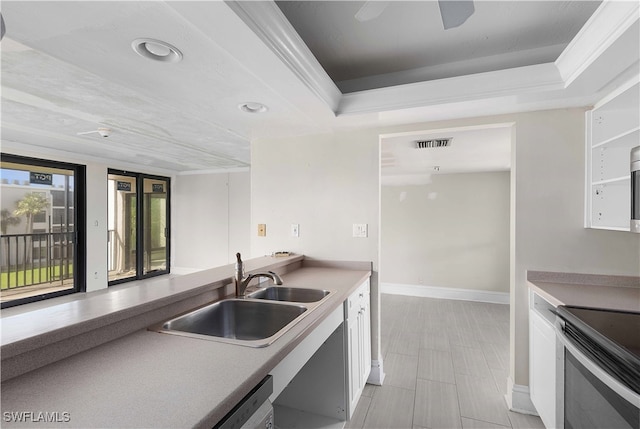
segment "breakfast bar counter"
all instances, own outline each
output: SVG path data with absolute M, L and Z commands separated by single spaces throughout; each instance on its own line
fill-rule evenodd
M 73 428 L 174 427 L 212 427 L 222 418 L 285 357 L 331 313 L 335 311 L 359 285 L 371 276 L 371 263 L 328 262 L 299 259 L 289 259 L 289 266 L 278 260 L 250 264 L 249 269 L 264 268 L 279 270 L 285 285 L 289 287 L 327 289 L 333 292 L 325 301 L 269 346 L 258 348 L 160 333 L 144 328 L 6 380 L 2 384 L 3 427 L 30 427 L 37 426 Z M 186 284 L 202 277 L 202 273 L 182 276 Z M 55 353 L 56 343 L 51 343 L 51 352 Z M 117 324 L 127 323 L 125 318 Z M 64 335 L 54 331 L 51 335 Z

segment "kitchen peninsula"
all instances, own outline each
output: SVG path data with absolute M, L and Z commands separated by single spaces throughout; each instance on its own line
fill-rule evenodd
M 2 320 L 2 397 L 3 427 L 31 427 L 34 421 L 18 422 L 15 413 L 55 413 L 63 417 L 46 425 L 56 427 L 212 427 L 232 409 L 244 396 L 333 314 L 343 315 L 343 304 L 371 275 L 371 262 L 337 262 L 313 260 L 298 254 L 283 258 L 263 257 L 246 261 L 246 272 L 266 269 L 278 272 L 287 287 L 325 289 L 333 291 L 321 304 L 268 347 L 257 348 L 152 332 L 146 328 L 209 302 L 229 297 L 232 291 L 233 264 L 182 276 L 153 280 L 125 288 L 83 294 L 79 299 L 20 314 L 16 311 L 4 313 Z M 43 355 L 51 356 L 52 362 L 40 361 Z

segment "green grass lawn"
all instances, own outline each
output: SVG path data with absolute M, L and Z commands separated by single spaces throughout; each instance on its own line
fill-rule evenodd
M 35 283 L 45 283 L 51 281 L 59 280 L 60 272 L 60 265 L 52 267 L 53 280 L 49 278 L 48 268 L 35 268 L 32 270 L 28 269 L 28 270 L 13 271 L 9 273 L 4 272 L 0 273 L 0 289 L 4 290 L 9 288 L 11 284 L 11 288 L 31 285 Z M 73 272 L 73 266 L 69 265 L 68 269 L 71 275 Z

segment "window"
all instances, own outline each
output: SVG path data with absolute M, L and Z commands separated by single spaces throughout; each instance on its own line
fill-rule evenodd
M 35 301 L 85 290 L 85 166 L 2 154 L 0 164 L 0 189 L 2 218 L 0 241 L 0 295 L 2 308 Z M 62 194 L 61 201 L 57 195 Z M 59 216 L 61 210 L 65 215 Z
M 169 273 L 170 183 L 169 178 L 115 170 L 109 170 L 108 181 L 108 276 L 110 285 L 132 280 L 150 277 L 157 275 Z

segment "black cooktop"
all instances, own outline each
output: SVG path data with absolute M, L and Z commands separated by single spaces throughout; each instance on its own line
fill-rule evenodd
M 557 313 L 565 322 L 564 333 L 576 342 L 580 349 L 600 363 L 605 370 L 631 388 L 636 392 L 640 392 L 640 312 L 632 312 L 583 307 L 565 306 L 558 306 Z

